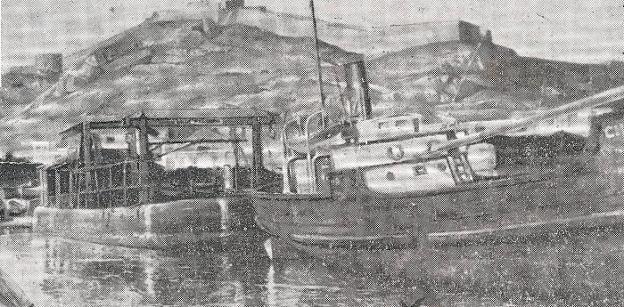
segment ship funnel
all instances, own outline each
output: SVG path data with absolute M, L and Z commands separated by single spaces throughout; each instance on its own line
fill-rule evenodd
M 372 110 L 369 92 L 369 87 L 367 78 L 365 65 L 363 60 L 353 62 L 347 63 L 340 65 L 344 71 L 344 77 L 346 82 L 346 86 L 344 96 L 344 107 L 348 118 L 353 119 L 371 119 Z

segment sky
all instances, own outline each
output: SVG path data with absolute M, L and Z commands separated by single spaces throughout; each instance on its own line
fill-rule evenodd
M 491 30 L 496 43 L 512 48 L 522 55 L 569 61 L 592 63 L 616 60 L 624 61 L 624 0 L 540 0 L 449 0 L 445 1 L 419 0 L 315 0 L 318 18 L 366 26 L 451 20 L 462 19 Z M 59 52 L 67 54 L 86 48 L 95 43 L 141 22 L 155 11 L 170 9 L 188 9 L 189 2 L 199 0 L 0 0 L 1 19 L 0 46 L 0 68 L 4 73 L 10 66 L 31 64 L 34 54 L 45 52 Z M 265 5 L 271 10 L 309 15 L 308 0 L 247 0 L 247 5 Z

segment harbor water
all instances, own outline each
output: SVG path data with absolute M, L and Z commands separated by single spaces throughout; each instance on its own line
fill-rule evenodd
M 619 235 L 598 236 L 560 247 L 539 245 L 514 247 L 525 255 L 533 253 L 545 254 L 552 272 L 533 276 L 521 276 L 525 284 L 515 284 L 514 278 L 505 274 L 521 272 L 531 262 L 512 257 L 508 250 L 506 261 L 482 248 L 461 252 L 481 255 L 476 262 L 496 262 L 495 275 L 501 278 L 489 280 L 504 291 L 486 291 L 474 282 L 475 278 L 459 273 L 456 279 L 438 283 L 423 284 L 392 280 L 371 272 L 346 271 L 318 260 L 302 258 L 291 260 L 272 261 L 266 256 L 261 241 L 264 235 L 254 234 L 245 240 L 230 242 L 228 247 L 215 249 L 202 247 L 164 251 L 137 249 L 100 245 L 28 233 L 0 235 L 0 268 L 20 286 L 35 306 L 377 306 L 468 306 L 619 305 L 624 303 L 621 277 L 624 273 L 624 245 Z M 460 269 L 456 266 L 436 268 L 446 272 Z M 539 297 L 538 293 L 551 293 Z M 534 272 L 527 268 L 523 272 Z

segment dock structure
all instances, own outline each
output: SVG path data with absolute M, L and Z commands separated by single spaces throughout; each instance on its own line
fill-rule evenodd
M 260 188 L 275 180 L 275 174 L 263 167 L 262 150 L 262 128 L 274 124 L 277 114 L 254 109 L 226 108 L 194 110 L 147 110 L 121 118 L 104 118 L 90 119 L 69 128 L 60 134 L 75 150 L 73 154 L 54 165 L 40 169 L 41 205 L 34 210 L 33 230 L 96 243 L 135 247 L 164 249 L 179 246 L 218 244 L 226 237 L 245 232 L 253 227 L 253 210 L 241 193 L 244 188 Z M 163 157 L 185 149 L 205 151 L 209 143 L 232 147 L 231 164 L 215 167 L 189 160 L 167 170 L 167 162 Z M 252 151 L 249 167 L 240 167 L 238 156 L 242 151 L 240 143 L 246 141 L 246 129 L 251 129 L 250 138 Z
M 166 144 L 180 144 L 184 146 L 201 143 L 236 143 L 244 141 L 239 139 L 197 140 L 168 140 L 156 142 L 150 141 L 149 137 L 159 134 L 155 129 L 170 127 L 188 127 L 192 128 L 213 127 L 229 127 L 246 126 L 251 128 L 251 136 L 252 156 L 250 185 L 251 189 L 259 186 L 263 163 L 262 150 L 262 127 L 273 124 L 276 116 L 270 112 L 255 110 L 233 108 L 229 109 L 183 110 L 155 110 L 145 111 L 137 116 L 129 116 L 120 120 L 84 122 L 71 127 L 61 133 L 63 139 L 80 135 L 81 155 L 85 170 L 89 172 L 102 169 L 98 162 L 99 158 L 97 152 L 92 149 L 95 147 L 93 134 L 96 130 L 117 129 L 124 129 L 130 132 L 128 151 L 128 158 L 122 163 L 131 165 L 124 165 L 124 172 L 131 172 L 137 174 L 136 186 L 130 187 L 139 191 L 139 203 L 143 204 L 152 201 L 150 188 L 148 166 L 156 156 L 152 155 L 151 147 Z M 61 192 L 61 171 L 55 171 L 53 180 L 47 186 L 58 185 L 54 192 Z M 98 180 L 91 180 L 95 175 L 87 174 L 79 179 L 87 182 L 84 185 L 89 186 Z M 77 191 L 68 191 L 74 198 L 78 195 Z M 56 201 L 61 201 L 61 195 L 55 195 Z M 124 180 L 124 190 L 128 189 Z M 43 199 L 41 203 L 45 203 L 49 200 Z M 55 167 L 51 167 L 47 170 L 55 170 Z M 47 182 L 42 177 L 45 186 Z M 75 203 L 81 203 L 78 198 Z M 132 169 L 125 170 L 126 166 Z M 75 178 L 70 178 L 70 183 Z M 70 207 L 74 207 L 73 203 Z

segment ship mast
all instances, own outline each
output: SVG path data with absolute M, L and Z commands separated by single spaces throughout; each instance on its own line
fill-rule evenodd
M 323 90 L 322 71 L 321 69 L 320 52 L 318 34 L 316 17 L 315 13 L 315 9 L 314 0 L 310 0 L 310 3 L 309 3 L 311 10 L 313 26 L 315 42 L 316 59 L 317 65 L 318 74 L 319 90 L 320 94 L 321 106 L 324 111 L 325 108 L 325 95 Z

